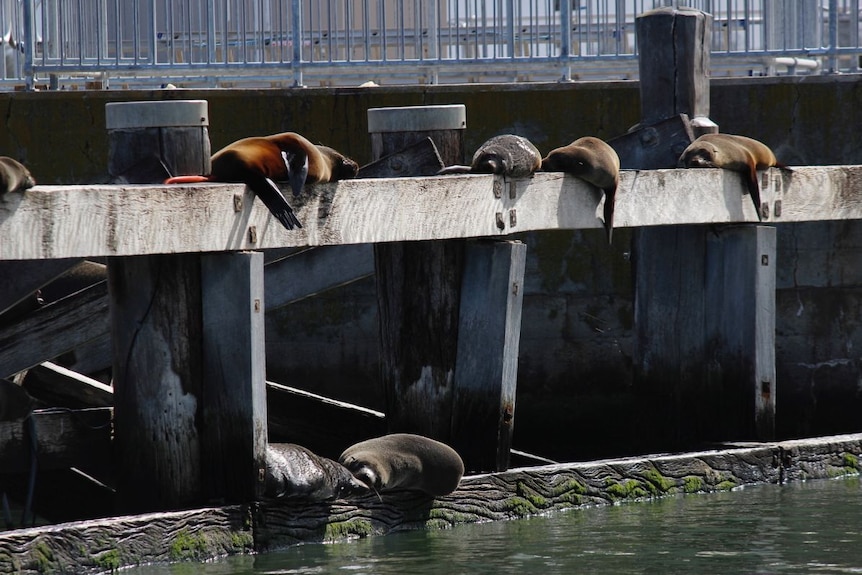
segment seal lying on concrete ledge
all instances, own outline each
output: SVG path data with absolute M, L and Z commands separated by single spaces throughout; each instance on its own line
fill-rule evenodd
M 349 497 L 369 492 L 369 488 L 358 480 L 342 465 L 330 459 L 317 455 L 305 448 L 294 443 L 268 444 L 266 456 L 266 471 L 265 496 L 273 498 L 287 497 L 300 498 L 316 501 Z
M 423 436 L 399 433 L 387 435 L 358 443 L 346 449 L 337 460 L 354 474 L 355 478 L 377 492 L 395 490 L 418 490 L 434 496 L 447 495 L 456 489 L 464 472 L 464 465 L 462 459 L 454 449 L 442 443 Z

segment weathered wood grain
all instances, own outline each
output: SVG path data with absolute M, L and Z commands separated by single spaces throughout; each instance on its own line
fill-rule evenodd
M 308 186 L 306 193 L 292 204 L 305 227 L 287 232 L 241 184 L 205 184 L 166 186 L 37 186 L 22 194 L 7 194 L 0 203 L 0 235 L 9 240 L 0 243 L 0 260 L 53 258 L 256 249 L 473 237 L 498 237 L 529 230 L 602 228 L 596 213 L 601 194 L 582 181 L 559 173 L 537 173 L 531 178 L 506 182 L 491 175 L 472 175 L 392 179 L 354 180 Z M 738 173 L 718 169 L 622 171 L 614 222 L 618 227 L 745 222 L 759 222 Z M 766 223 L 862 218 L 862 166 L 796 167 L 791 174 L 773 168 L 761 173 L 763 201 L 771 205 Z
M 112 573 L 122 566 L 130 566 L 156 562 L 199 561 L 225 555 L 252 552 L 253 546 L 250 518 L 246 507 L 233 506 L 169 513 L 160 513 L 63 524 L 53 527 L 41 527 L 0 533 L 0 574 L 78 574 Z
M 50 362 L 45 362 L 28 370 L 23 384 L 24 388 L 33 396 L 52 405 L 73 408 L 96 407 L 108 407 L 113 406 L 113 391 L 112 387 Z
M 0 574 L 93 573 L 150 562 L 198 561 L 224 554 L 272 550 L 303 542 L 331 542 L 378 535 L 409 528 L 444 528 L 463 523 L 517 518 L 585 506 L 645 500 L 685 493 L 701 493 L 733 489 L 745 485 L 838 477 L 862 472 L 862 433 L 787 442 L 742 444 L 709 451 L 671 455 L 660 455 L 514 469 L 506 472 L 465 477 L 455 493 L 434 499 L 405 492 L 312 504 L 289 500 L 260 503 L 250 510 L 237 506 L 107 519 L 0 533 Z
M 112 408 L 93 408 L 77 410 L 36 410 L 32 416 L 36 425 L 36 439 L 38 443 L 39 468 L 45 470 L 67 468 L 72 466 L 87 469 L 97 468 L 102 469 L 110 464 Z M 23 473 L 28 469 L 27 446 L 21 421 L 0 422 L 0 459 L 3 463 L 2 472 L 7 473 Z
M 107 288 L 106 284 L 102 283 L 65 298 L 32 313 L 19 322 L 0 328 L 0 376 L 8 376 L 47 360 L 52 359 L 76 347 L 108 333 L 109 327 Z

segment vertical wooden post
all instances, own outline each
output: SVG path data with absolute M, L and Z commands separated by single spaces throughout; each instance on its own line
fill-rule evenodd
M 110 258 L 109 263 L 109 289 L 114 360 L 115 412 L 119 502 L 124 511 L 132 512 L 183 507 L 211 500 L 249 501 L 260 492 L 265 440 L 262 261 L 260 254 L 213 254 L 209 255 L 189 254 Z M 138 183 L 158 183 L 164 166 L 170 173 L 206 173 L 209 169 L 209 142 L 206 130 L 206 101 L 108 103 L 106 110 L 110 144 L 109 170 L 115 178 Z
M 526 245 L 520 242 L 498 241 L 470 241 L 467 246 L 462 287 L 457 346 L 457 362 L 454 377 L 454 397 L 452 421 L 452 445 L 473 470 L 495 471 L 508 469 L 514 418 L 523 289 L 526 258 Z
M 404 242 L 375 245 L 381 342 L 382 383 L 386 394 L 387 425 L 390 430 L 419 433 L 451 444 L 460 452 L 469 471 L 493 471 L 507 468 L 514 412 L 514 400 L 520 321 L 521 287 L 523 280 L 524 245 L 514 242 L 483 242 L 449 240 L 429 242 Z M 463 132 L 467 122 L 463 105 L 373 109 L 368 112 L 374 159 L 396 152 L 426 137 L 432 137 L 445 165 L 463 163 Z
M 265 483 L 267 427 L 265 365 L 264 292 L 263 252 L 238 252 L 210 254 L 201 257 L 201 288 L 203 339 L 203 390 L 201 439 L 204 492 L 209 500 L 225 499 L 239 502 L 261 499 Z
M 742 225 L 729 228 L 708 228 L 702 225 L 636 229 L 633 242 L 635 278 L 635 346 L 636 384 L 641 412 L 635 427 L 649 431 L 638 435 L 642 449 L 684 449 L 705 441 L 773 438 L 775 388 L 774 379 L 774 268 L 775 254 L 774 229 L 764 226 Z M 642 103 L 642 125 L 655 125 L 681 114 L 691 115 L 697 134 L 718 129 L 709 119 L 709 92 L 708 69 L 710 16 L 696 10 L 664 8 L 645 13 L 637 19 Z M 665 150 L 666 165 L 648 166 L 674 168 L 678 150 Z M 628 169 L 646 166 L 625 165 Z

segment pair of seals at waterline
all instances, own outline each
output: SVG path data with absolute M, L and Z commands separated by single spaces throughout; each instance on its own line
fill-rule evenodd
M 338 459 L 357 479 L 377 493 L 396 490 L 418 490 L 432 496 L 441 496 L 449 494 L 457 488 L 464 471 L 463 461 L 456 451 L 444 443 L 419 435 L 396 433 L 360 442 L 346 449 Z
M 565 146 L 553 150 L 542 160 L 541 169 L 546 172 L 564 172 L 590 183 L 604 192 L 603 221 L 609 245 L 612 241 L 613 221 L 616 190 L 619 184 L 620 159 L 614 149 L 601 139 L 589 135 L 578 139 Z
M 14 192 L 23 191 L 32 187 L 36 184 L 35 180 L 27 168 L 19 162 L 9 157 L 4 156 L 0 156 L 0 195 L 7 193 Z
M 212 155 L 210 174 L 201 176 L 178 176 L 167 179 L 166 184 L 209 182 L 231 182 L 244 183 L 260 198 L 270 211 L 286 229 L 301 228 L 301 224 L 279 188 L 274 182 L 289 182 L 294 196 L 298 196 L 306 183 L 322 183 L 354 178 L 358 172 L 358 163 L 331 148 L 314 144 L 298 133 L 286 132 L 267 136 L 246 138 L 233 142 Z
M 343 498 L 368 493 L 370 489 L 355 478 L 345 467 L 330 459 L 316 454 L 304 447 L 294 444 L 268 444 L 266 455 L 266 463 L 265 496 L 273 498 L 301 498 L 316 501 Z
M 779 162 L 770 148 L 758 140 L 743 136 L 727 134 L 706 134 L 699 137 L 684 150 L 679 159 L 678 166 L 688 168 L 723 168 L 741 173 L 755 207 L 759 219 L 762 219 L 760 192 L 756 170 L 771 167 L 777 167 L 787 171 L 792 171 L 789 167 Z
M 336 461 L 318 455 L 304 447 L 294 444 L 271 444 L 267 445 L 265 495 L 271 498 L 300 498 L 315 501 L 352 497 L 397 490 L 416 490 L 434 496 L 447 495 L 456 489 L 464 472 L 463 461 L 453 449 L 442 443 L 423 436 L 408 434 L 391 434 L 358 443 L 347 448 Z

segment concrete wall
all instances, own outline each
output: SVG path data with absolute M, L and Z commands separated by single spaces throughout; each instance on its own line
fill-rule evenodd
M 372 107 L 462 103 L 467 107 L 466 149 L 470 152 L 492 135 L 509 132 L 527 136 L 544 152 L 586 134 L 609 138 L 625 132 L 640 116 L 637 82 L 605 83 L 404 87 L 367 89 L 234 90 L 133 92 L 0 93 L 7 128 L 0 133 L 0 153 L 25 160 L 40 183 L 105 182 L 107 146 L 103 110 L 106 102 L 159 99 L 208 99 L 213 150 L 241 137 L 293 129 L 366 163 L 371 157 L 365 110 Z M 632 286 L 629 259 L 631 233 L 619 229 L 612 247 L 605 246 L 602 230 L 528 234 L 528 281 L 525 293 L 514 446 L 565 460 L 628 453 L 633 435 L 649 432 L 632 425 L 637 406 L 632 394 Z M 862 266 L 857 264 L 862 238 L 860 223 L 779 224 L 777 351 L 777 426 L 781 438 L 862 430 L 862 310 Z M 724 132 L 745 134 L 765 141 L 788 164 L 862 164 L 862 150 L 855 133 L 862 120 L 862 76 L 714 80 L 711 117 Z M 267 322 L 269 377 L 374 407 L 382 407 L 377 388 L 377 331 L 374 284 L 371 278 L 269 315 Z

